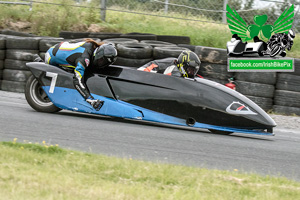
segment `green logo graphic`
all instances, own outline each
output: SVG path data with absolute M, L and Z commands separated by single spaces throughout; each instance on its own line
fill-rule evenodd
M 288 33 L 288 32 L 292 27 L 293 20 L 294 14 L 294 5 L 292 5 L 283 12 L 275 22 L 273 25 L 268 24 L 264 25 L 267 21 L 268 17 L 267 15 L 255 15 L 253 19 L 255 23 L 247 26 L 246 22 L 243 19 L 235 10 L 230 8 L 228 4 L 226 7 L 227 13 L 226 13 L 228 25 L 230 29 L 232 34 L 237 34 L 243 41 L 252 40 L 254 36 L 258 36 L 261 40 L 269 39 L 273 33 Z

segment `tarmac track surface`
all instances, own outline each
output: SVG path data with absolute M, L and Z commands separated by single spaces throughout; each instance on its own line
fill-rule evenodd
M 12 93 L 0 91 L 0 141 L 11 141 L 17 137 L 19 142 L 28 141 L 33 143 L 45 141 L 52 144 L 59 144 L 61 147 L 112 156 L 130 158 L 140 160 L 210 168 L 210 169 L 233 170 L 235 169 L 249 173 L 253 172 L 265 175 L 283 176 L 292 179 L 300 181 L 300 130 L 282 129 L 275 129 L 276 136 L 263 136 L 244 134 L 220 135 L 210 133 L 206 130 L 185 129 L 174 126 L 163 126 L 152 123 L 143 123 L 135 121 L 112 118 L 100 116 L 77 113 L 68 111 L 63 111 L 54 114 L 35 112 L 27 103 L 24 97 L 24 94 Z

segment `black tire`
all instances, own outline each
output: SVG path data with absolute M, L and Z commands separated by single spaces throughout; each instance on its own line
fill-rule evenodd
M 274 104 L 277 105 L 292 107 L 296 107 L 300 108 L 300 92 L 289 91 L 283 90 L 277 90 L 275 91 Z
M 33 61 L 33 56 L 34 54 L 38 54 L 40 52 L 37 50 L 23 50 L 11 49 L 7 49 L 6 52 L 6 58 L 8 59 L 12 59 L 28 61 Z
M 166 42 L 153 40 L 143 40 L 141 41 L 140 42 L 140 43 L 144 43 L 152 46 L 153 48 L 156 47 L 172 46 L 178 46 L 175 44 L 170 43 Z
M 41 41 L 40 39 L 39 46 L 39 51 L 46 52 L 48 49 L 56 44 L 57 44 L 65 40 L 63 39 L 42 39 Z
M 4 34 L 14 36 L 29 37 L 35 37 L 36 35 L 30 33 L 26 33 L 22 32 L 14 31 L 6 29 L 4 30 L 2 30 L 1 33 Z
M 215 48 L 203 46 L 197 46 L 196 45 L 195 52 L 199 57 L 202 62 L 206 62 L 220 64 L 226 64 L 227 66 L 227 53 L 226 49 Z
M 38 37 L 9 37 L 7 38 L 6 39 L 6 48 L 9 49 L 19 49 L 34 50 L 38 50 L 39 48 L 39 40 L 42 38 Z
M 171 43 L 176 44 L 190 44 L 190 37 L 186 36 L 181 36 L 165 35 L 157 35 L 157 39 L 158 41 L 162 41 Z
M 25 82 L 16 82 L 12 81 L 2 80 L 1 89 L 5 91 L 16 92 L 20 93 L 24 93 L 25 89 Z
M 161 59 L 170 57 L 174 57 L 176 58 L 185 50 L 190 50 L 188 49 L 183 47 L 171 46 L 166 46 L 162 47 L 155 47 L 153 50 L 153 55 L 154 59 Z
M 273 98 L 275 87 L 272 85 L 257 83 L 248 82 L 244 81 L 235 81 L 236 86 L 236 90 L 241 93 L 245 95 L 255 96 L 258 97 L 262 97 Z
M 115 38 L 119 38 L 121 34 L 122 33 L 90 33 L 88 37 L 93 38 L 98 38 L 102 40 L 110 39 Z
M 235 75 L 236 80 L 251 82 L 260 83 L 266 84 L 273 85 L 276 83 L 276 72 L 236 72 Z
M 272 98 L 260 97 L 246 95 L 246 97 L 253 101 L 255 103 L 263 109 L 263 110 L 268 111 L 272 109 L 273 104 L 273 100 Z
M 291 107 L 276 105 L 274 105 L 273 108 L 273 112 L 275 113 L 289 115 L 296 115 L 300 116 L 300 108 L 295 107 Z
M 201 64 L 200 71 L 206 72 L 209 73 L 220 73 L 229 74 L 233 75 L 235 73 L 229 72 L 228 73 L 227 66 L 227 65 L 218 64 L 203 62 Z
M 280 90 L 284 90 L 300 92 L 300 76 L 295 75 L 287 74 L 278 73 L 277 84 L 276 83 L 276 88 Z
M 50 101 L 45 92 L 42 88 L 40 84 L 34 76 L 32 76 L 34 75 L 30 76 L 26 83 L 25 90 L 25 96 L 28 103 L 31 107 L 37 111 L 51 113 L 60 111 L 61 109 L 57 107 Z
M 235 74 L 231 72 L 229 73 L 230 72 L 226 73 L 218 73 L 206 71 L 200 71 L 197 73 L 205 78 L 209 79 L 210 78 L 215 79 L 224 80 L 228 82 L 228 79 L 233 77 L 234 75 Z
M 120 37 L 127 38 L 135 39 L 140 41 L 143 40 L 157 40 L 157 36 L 153 34 L 147 33 L 143 33 L 131 32 L 133 33 L 129 33 L 120 35 Z
M 195 47 L 195 45 L 183 44 L 179 44 L 176 46 L 187 48 L 194 52 L 195 52 L 196 45 Z
M 59 37 L 61 37 L 67 39 L 75 39 L 82 38 L 86 38 L 91 34 L 88 32 L 74 32 L 66 31 L 62 31 L 59 33 Z
M 1 36 L 0 37 L 0 50 L 6 49 L 6 38 Z
M 45 56 L 46 52 L 40 52 L 39 55 L 41 58 L 41 59 L 45 60 Z
M 296 59 L 295 57 L 294 62 L 294 72 L 286 72 L 286 73 L 294 75 L 296 75 L 300 76 L 300 59 Z
M 1 71 L 4 67 L 4 61 L 2 60 L 0 60 L 0 69 Z
M 140 59 L 151 58 L 152 56 L 152 54 L 153 48 L 149 45 L 138 43 L 124 43 L 122 44 L 118 44 L 117 47 L 118 52 L 118 56 L 126 58 Z
M 138 43 L 138 40 L 127 38 L 111 38 L 113 39 L 109 39 L 103 40 L 103 42 L 110 43 L 114 43 L 115 45 L 119 44 L 128 43 Z
M 0 50 L 0 60 L 4 60 L 5 59 L 6 51 L 7 50 Z
M 274 57 L 279 54 L 282 49 L 283 48 L 277 45 L 275 46 L 271 49 L 270 56 L 270 57 Z
M 229 135 L 233 133 L 234 132 L 224 131 L 216 130 L 212 129 L 208 129 L 211 133 L 216 134 L 225 135 Z
M 4 69 L 3 72 L 3 80 L 13 81 L 18 82 L 24 82 L 28 79 L 31 74 L 31 72 L 29 71 L 20 70 Z
M 17 60 L 9 59 L 5 59 L 4 64 L 4 68 L 7 69 L 22 70 L 29 70 L 27 66 L 26 67 L 26 63 L 28 63 L 28 61 Z
M 142 66 L 147 63 L 153 60 L 152 58 L 140 59 L 134 59 L 118 57 L 115 63 L 113 64 L 116 65 L 125 66 L 137 68 Z

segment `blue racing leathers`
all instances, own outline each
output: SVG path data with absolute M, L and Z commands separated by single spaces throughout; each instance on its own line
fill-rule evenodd
M 92 43 L 86 42 L 78 42 L 74 43 L 70 42 L 62 42 L 52 47 L 46 52 L 45 57 L 45 63 L 56 66 L 68 71 L 74 72 L 74 76 L 73 81 L 75 87 L 82 96 L 86 99 L 93 99 L 89 92 L 87 87 L 84 83 L 83 78 L 86 67 L 90 65 L 93 54 L 95 49 Z

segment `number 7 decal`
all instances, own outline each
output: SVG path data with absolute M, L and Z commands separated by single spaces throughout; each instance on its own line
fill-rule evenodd
M 50 86 L 49 93 L 53 93 L 55 88 L 57 78 L 58 74 L 57 73 L 47 72 L 46 71 L 46 76 L 49 77 L 51 77 L 52 78 Z

